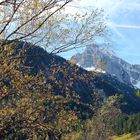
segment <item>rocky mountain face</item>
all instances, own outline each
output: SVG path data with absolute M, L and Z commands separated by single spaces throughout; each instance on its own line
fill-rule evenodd
M 70 61 L 72 61 L 79 65 L 85 69 L 89 70 L 90 71 L 97 71 L 110 74 L 115 77 L 121 82 L 129 84 L 138 85 L 140 81 L 140 65 L 132 65 L 118 57 L 112 52 L 104 48 L 99 48 L 98 46 L 92 45 L 91 46 L 87 46 L 86 50 L 82 53 L 77 54 L 72 57 Z

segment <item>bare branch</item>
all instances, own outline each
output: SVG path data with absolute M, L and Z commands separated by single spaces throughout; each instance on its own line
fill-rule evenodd
M 28 24 L 28 23 L 32 21 L 37 17 L 43 13 L 43 12 L 52 8 L 53 8 L 54 4 L 56 4 L 56 1 L 53 1 L 51 4 L 51 0 L 45 7 L 44 5 L 44 8 L 38 13 L 33 16 L 18 27 L 17 26 L 17 30 L 16 28 L 10 35 L 9 34 L 5 40 L 7 40 L 18 31 L 24 26 Z M 21 37 L 17 39 L 22 39 L 27 37 L 34 33 L 39 29 L 40 29 L 40 27 L 46 22 L 44 21 L 48 21 L 46 20 L 50 18 L 50 17 L 61 9 L 71 1 L 72 0 L 68 0 L 67 2 L 66 0 L 66 4 L 65 2 L 61 7 L 56 10 L 45 19 L 39 26 L 39 27 L 32 32 L 27 35 L 25 37 Z
M 16 3 L 15 2 L 13 6 L 14 8 L 13 9 L 14 10 L 13 13 L 3 28 L 0 32 L 0 35 L 5 31 L 6 27 L 10 24 L 15 14 L 16 14 L 17 11 L 18 11 L 18 9 L 20 6 L 25 1 L 23 0 L 19 3 L 18 6 L 16 7 Z M 16 8 L 15 7 L 16 7 Z

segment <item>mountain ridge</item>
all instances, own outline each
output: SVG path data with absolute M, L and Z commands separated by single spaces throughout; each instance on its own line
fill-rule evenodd
M 135 66 L 133 63 L 133 65 L 118 57 L 112 52 L 111 52 L 107 49 L 97 47 L 99 46 L 93 45 L 89 45 L 91 46 L 87 46 L 87 47 L 83 53 L 79 53 L 71 57 L 70 61 L 76 61 L 74 62 L 84 68 L 89 70 L 92 71 L 92 69 L 90 70 L 91 67 L 95 67 L 95 69 L 99 67 L 100 63 L 104 63 L 104 67 L 100 68 L 102 69 L 101 72 L 104 71 L 113 76 L 116 76 L 120 82 L 131 84 L 136 85 L 140 82 L 140 65 L 136 64 Z
M 123 106 L 122 105 L 122 110 L 127 113 L 139 112 L 140 110 L 140 99 L 135 95 L 136 91 L 136 90 L 131 84 L 129 85 L 125 83 L 121 83 L 116 77 L 112 77 L 111 75 L 107 74 L 101 74 L 94 72 L 90 72 L 76 65 L 71 63 L 63 58 L 59 56 L 47 53 L 44 49 L 38 46 L 34 46 L 30 47 L 29 48 L 30 44 L 25 42 L 18 42 L 19 49 L 18 49 L 16 53 L 19 54 L 22 52 L 22 48 L 26 50 L 25 55 L 23 62 L 24 65 L 31 68 L 31 74 L 35 75 L 41 71 L 45 74 L 46 82 L 48 82 L 52 85 L 54 94 L 60 94 L 65 95 L 67 91 L 67 89 L 72 93 L 76 93 L 80 98 L 81 102 L 89 104 L 96 104 L 96 98 L 94 97 L 94 93 L 98 94 L 99 95 L 104 99 L 110 96 L 118 94 L 123 96 L 123 101 L 127 103 L 127 105 Z M 91 113 L 92 112 L 88 108 L 79 106 L 79 109 L 82 110 L 86 111 Z M 51 80 L 47 77 L 52 76 L 52 75 L 54 71 L 54 75 L 55 80 Z M 57 83 L 61 83 L 59 84 L 63 86 L 62 87 L 58 87 Z M 73 83 L 71 85 L 70 82 L 72 78 Z

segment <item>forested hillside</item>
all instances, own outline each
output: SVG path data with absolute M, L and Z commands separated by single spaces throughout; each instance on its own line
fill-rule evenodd
M 86 55 L 84 55 L 86 60 L 79 56 L 79 61 L 71 60 L 62 57 L 65 53 L 69 59 L 74 51 L 79 51 L 92 44 L 97 44 L 108 45 L 112 42 L 111 37 L 110 30 L 115 31 L 119 36 L 123 37 L 116 28 L 124 28 L 124 26 L 109 22 L 108 24 L 106 9 L 101 8 L 104 2 L 97 4 L 100 0 L 96 1 L 92 0 L 90 6 L 86 7 L 90 0 L 13 0 L 0 0 L 0 140 L 111 140 L 121 138 L 132 138 L 139 139 L 140 125 L 140 89 L 133 86 L 132 81 L 139 82 L 139 64 L 132 67 L 121 59 L 112 56 L 113 60 L 108 59 L 107 67 L 112 70 L 109 72 L 101 71 L 88 71 L 84 66 L 96 60 L 88 60 L 92 55 L 93 49 L 87 48 Z M 124 1 L 114 3 L 115 7 L 112 12 Z M 125 26 L 125 28 L 134 28 L 139 29 L 139 27 L 133 26 Z M 104 60 L 100 62 L 105 66 Z M 108 56 L 101 58 L 103 59 L 108 58 Z M 80 61 L 81 64 L 75 64 Z M 92 5 L 94 1 L 96 5 Z M 130 42 L 131 46 L 134 43 Z

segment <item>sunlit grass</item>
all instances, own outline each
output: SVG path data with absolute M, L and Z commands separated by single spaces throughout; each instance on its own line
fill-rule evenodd
M 65 140 L 80 140 L 82 135 L 82 133 L 78 132 L 74 132 L 69 134 L 66 136 L 62 138 Z
M 133 135 L 130 133 L 129 134 L 125 134 L 121 136 L 117 137 L 118 136 L 114 136 L 112 140 L 138 140 L 136 139 L 135 139 Z

